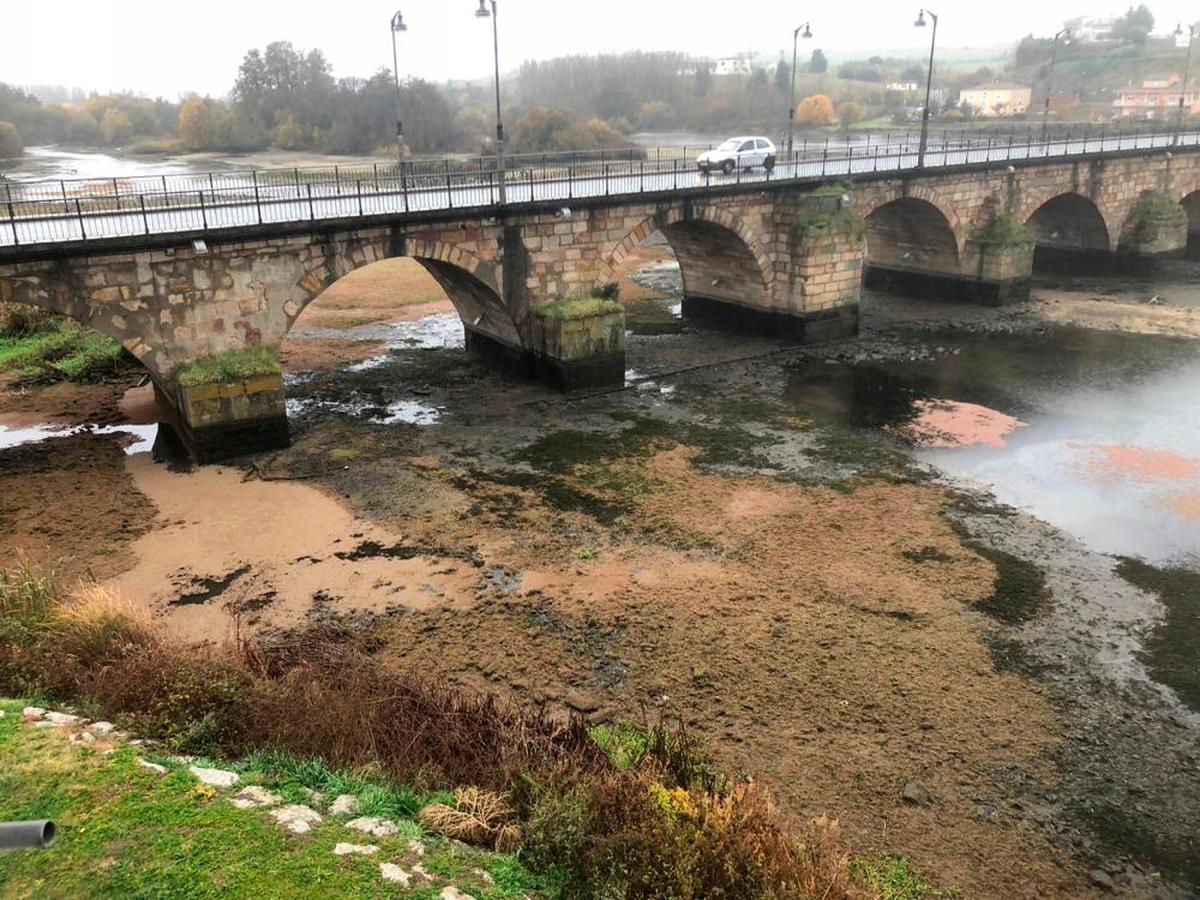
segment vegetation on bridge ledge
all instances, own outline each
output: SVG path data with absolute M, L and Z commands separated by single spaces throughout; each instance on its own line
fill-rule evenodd
M 37 308 L 13 304 L 0 304 L 0 373 L 13 373 L 19 381 L 27 383 L 43 383 L 63 381 L 82 382 L 100 382 L 119 374 L 128 361 L 121 344 L 72 320 L 50 314 Z
M 266 375 L 278 375 L 283 372 L 278 348 L 256 347 L 242 350 L 232 350 L 198 359 L 180 366 L 176 374 L 178 382 L 185 387 L 195 387 L 212 384 L 226 384 Z
M 555 301 L 536 308 L 534 314 L 543 318 L 569 321 L 620 313 L 625 309 L 617 300 L 596 296 L 581 298 L 571 298 Z
M 996 211 L 975 234 L 974 239 L 979 243 L 999 247 L 1025 247 L 1035 243 L 1035 237 L 1031 229 L 1007 211 Z

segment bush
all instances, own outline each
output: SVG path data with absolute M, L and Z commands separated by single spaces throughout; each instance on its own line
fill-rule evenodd
M 0 336 L 25 337 L 51 330 L 56 317 L 46 310 L 33 306 L 15 303 L 0 303 Z
M 11 159 L 21 157 L 24 153 L 24 144 L 20 132 L 12 123 L 0 121 L 0 159 Z

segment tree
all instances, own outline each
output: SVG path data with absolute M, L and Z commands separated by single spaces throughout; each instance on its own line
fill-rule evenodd
M 0 159 L 12 159 L 22 156 L 24 152 L 24 145 L 21 135 L 16 126 L 9 122 L 0 121 Z
M 215 150 L 226 150 L 230 132 L 230 112 L 222 103 L 207 97 L 191 96 L 184 102 L 179 114 L 179 135 L 185 149 L 192 151 Z
M 829 64 L 826 56 L 821 49 L 814 49 L 812 53 L 809 69 L 810 73 L 823 73 L 827 72 Z
M 767 88 L 768 80 L 766 70 L 756 66 L 753 71 L 747 86 L 749 90 L 761 91 Z
M 101 136 L 108 145 L 121 145 L 133 135 L 133 126 L 129 117 L 124 111 L 114 106 L 107 109 L 104 113 L 100 123 Z
M 785 94 L 790 91 L 791 81 L 791 65 L 782 59 L 777 63 L 774 80 L 775 86 L 780 93 Z
M 1036 38 L 1032 35 L 1028 35 L 1019 42 L 1015 51 L 1014 64 L 1015 68 L 1025 68 L 1049 60 L 1051 56 L 1053 41 L 1047 38 Z
M 704 98 L 708 96 L 712 89 L 712 75 L 707 65 L 702 64 L 696 69 L 694 88 L 694 92 L 697 97 Z
M 914 64 L 907 67 L 901 72 L 901 80 L 907 82 L 920 82 L 925 79 L 927 72 L 923 67 Z
M 848 101 L 838 106 L 838 118 L 843 129 L 847 129 L 863 121 L 865 117 L 863 109 L 856 103 L 852 101 Z
M 1126 14 L 1117 21 L 1113 29 L 1113 37 L 1124 42 L 1136 44 L 1144 44 L 1152 31 L 1154 26 L 1154 16 L 1143 3 L 1136 8 L 1130 7 Z
M 835 120 L 833 103 L 828 96 L 818 94 L 806 97 L 799 103 L 796 113 L 797 121 L 804 126 L 817 127 L 828 125 Z

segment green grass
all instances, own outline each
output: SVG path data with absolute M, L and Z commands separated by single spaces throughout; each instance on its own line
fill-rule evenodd
M 25 380 L 50 382 L 57 381 L 92 382 L 101 381 L 118 373 L 123 364 L 124 350 L 119 342 L 68 319 L 51 319 L 41 329 L 33 333 L 16 335 L 0 334 L 0 372 L 10 372 Z
M 913 870 L 908 860 L 900 857 L 881 856 L 870 859 L 856 859 L 851 864 L 851 873 L 859 883 L 874 891 L 880 900 L 933 900 L 937 898 L 952 898 L 961 896 L 960 891 L 938 889 L 932 886 Z
M 546 887 L 511 856 L 470 850 L 424 833 L 409 813 L 418 799 L 409 791 L 279 755 L 260 754 L 234 766 L 245 783 L 258 783 L 296 802 L 311 802 L 297 795 L 300 787 L 315 787 L 332 799 L 336 792 L 357 792 L 363 800 L 362 814 L 391 817 L 402 827 L 399 836 L 369 839 L 328 819 L 306 836 L 289 835 L 262 810 L 238 810 L 225 799 L 231 792 L 203 790 L 182 766 L 148 755 L 172 768 L 162 777 L 138 765 L 139 750 L 124 744 L 107 757 L 84 746 L 71 746 L 61 730 L 20 725 L 21 703 L 0 703 L 0 820 L 51 818 L 59 825 L 58 842 L 47 851 L 0 854 L 0 879 L 5 897 L 205 898 L 212 897 L 310 898 L 403 896 L 425 900 L 437 897 L 445 883 L 452 883 L 481 900 L 496 900 L 539 895 Z M 407 892 L 381 881 L 378 865 L 391 860 L 411 870 L 408 838 L 420 838 L 428 848 L 421 864 L 446 880 Z M 340 841 L 379 845 L 376 857 L 335 857 L 331 848 Z M 489 886 L 474 871 L 486 871 L 496 882 Z
M 575 320 L 596 316 L 614 314 L 623 312 L 624 307 L 617 301 L 600 297 L 588 297 L 560 300 L 535 308 L 534 313 L 543 318 L 553 318 L 565 320 Z
M 626 723 L 593 727 L 590 732 L 593 739 L 603 750 L 613 764 L 623 769 L 630 768 L 644 758 L 650 748 L 652 736 L 644 727 Z
M 257 347 L 243 350 L 233 350 L 195 360 L 180 367 L 176 376 L 182 385 L 192 387 L 209 384 L 225 384 L 258 376 L 282 374 L 282 368 L 278 348 Z

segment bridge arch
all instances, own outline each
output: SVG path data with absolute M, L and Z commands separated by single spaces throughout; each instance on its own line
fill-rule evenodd
M 916 271 L 956 277 L 961 270 L 959 234 L 962 230 L 957 215 L 933 200 L 918 196 L 914 192 L 905 196 L 879 197 L 864 205 L 867 266 L 878 270 Z
M 300 282 L 305 295 L 302 301 L 284 308 L 288 318 L 284 337 L 306 308 L 318 299 L 328 288 L 351 272 L 390 258 L 410 258 L 424 268 L 444 291 L 468 331 L 484 335 L 516 349 L 523 345 L 517 322 L 501 299 L 496 265 L 461 247 L 438 240 L 416 238 L 402 242 L 372 242 L 354 251 L 334 253 L 335 265 L 330 265 L 328 258 L 309 267 Z
M 1076 192 L 1064 192 L 1027 203 L 1020 214 L 1033 233 L 1035 244 L 1034 270 L 1088 270 L 1096 260 L 1106 259 L 1112 249 L 1112 232 L 1103 211 L 1091 198 Z
M 774 282 L 774 265 L 761 239 L 740 217 L 720 208 L 700 206 L 690 209 L 676 207 L 647 215 L 604 252 L 599 285 L 617 280 L 621 264 L 635 248 L 657 230 L 663 234 L 679 263 L 685 296 L 720 302 L 763 307 L 771 306 Z

